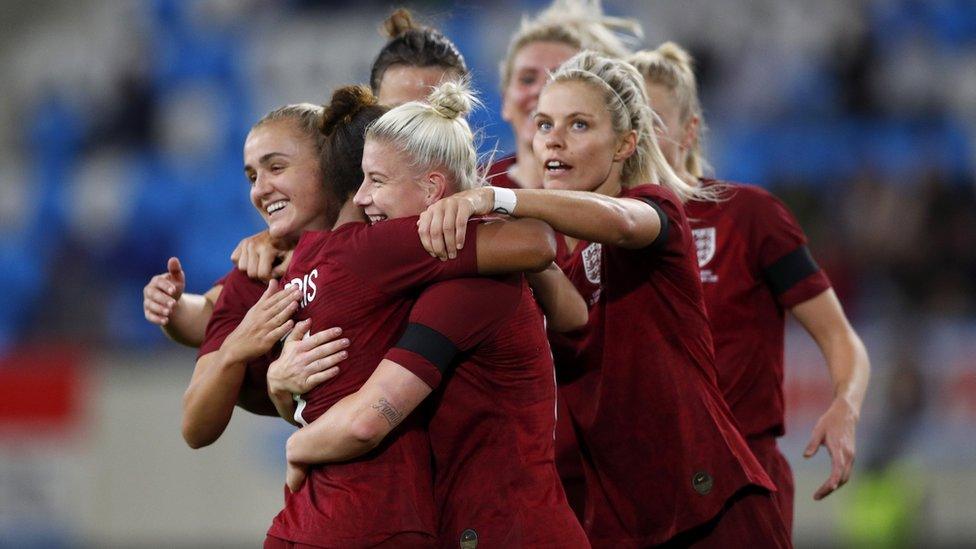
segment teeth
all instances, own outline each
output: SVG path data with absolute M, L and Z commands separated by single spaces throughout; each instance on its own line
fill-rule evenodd
M 266 208 L 266 210 L 269 215 L 285 207 L 288 202 L 284 200 L 280 200 L 270 204 Z
M 565 165 L 561 162 L 557 160 L 551 160 L 546 163 L 546 168 L 549 169 L 557 169 L 565 167 Z

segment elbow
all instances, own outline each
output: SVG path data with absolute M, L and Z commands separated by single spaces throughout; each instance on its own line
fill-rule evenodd
M 350 439 L 350 443 L 355 446 L 363 452 L 369 451 L 378 446 L 389 431 L 389 429 L 384 428 L 384 424 L 371 417 L 358 417 L 352 420 L 347 431 Z
M 189 447 L 194 450 L 202 448 L 215 442 L 218 437 L 203 432 L 185 420 L 182 427 L 182 435 L 184 440 Z
M 584 302 L 582 307 L 575 311 L 571 317 L 567 319 L 565 326 L 561 331 L 564 332 L 579 330 L 586 326 L 589 320 L 589 312 Z

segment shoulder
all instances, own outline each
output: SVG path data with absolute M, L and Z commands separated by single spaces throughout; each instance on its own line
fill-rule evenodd
M 267 283 L 255 279 L 249 278 L 246 272 L 234 268 L 221 279 L 223 286 L 221 297 L 226 295 L 229 299 L 232 296 L 250 296 L 255 295 L 259 297 L 267 287 Z
M 628 198 L 645 201 L 649 203 L 661 214 L 670 219 L 680 220 L 686 217 L 685 209 L 679 197 L 672 191 L 662 185 L 652 184 L 647 184 L 623 189 L 619 198 Z

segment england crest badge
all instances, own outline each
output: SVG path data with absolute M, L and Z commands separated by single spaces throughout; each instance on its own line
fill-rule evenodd
M 716 231 L 714 227 L 692 229 L 693 236 L 696 247 L 698 264 L 700 268 L 708 264 L 714 256 L 716 247 Z

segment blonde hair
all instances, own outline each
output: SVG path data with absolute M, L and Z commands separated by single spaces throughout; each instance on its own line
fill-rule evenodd
M 436 87 L 427 99 L 427 103 L 416 101 L 403 104 L 389 111 L 369 126 L 366 139 L 377 139 L 391 143 L 414 159 L 414 165 L 427 169 L 441 167 L 445 169 L 459 191 L 480 187 L 484 183 L 478 171 L 477 153 L 475 149 L 473 132 L 464 117 L 475 106 L 480 104 L 465 79 L 443 83 Z
M 680 122 L 684 124 L 693 117 L 697 117 L 700 125 L 693 144 L 685 159 L 685 169 L 696 178 L 700 178 L 711 169 L 703 155 L 701 137 L 705 127 L 704 118 L 699 99 L 693 59 L 687 51 L 674 42 L 667 41 L 654 50 L 646 50 L 635 53 L 628 60 L 648 82 L 662 86 L 669 91 L 679 111 Z
M 583 51 L 564 63 L 553 75 L 551 83 L 576 81 L 590 84 L 602 92 L 604 103 L 611 116 L 613 129 L 619 134 L 635 130 L 637 137 L 636 152 L 625 160 L 621 175 L 621 186 L 630 187 L 645 183 L 657 182 L 673 191 L 683 202 L 702 197 L 703 191 L 683 181 L 669 165 L 658 145 L 653 127 L 655 115 L 649 105 L 643 78 L 633 66 L 621 60 L 609 58 L 593 51 Z
M 502 90 L 506 88 L 511 78 L 514 67 L 514 58 L 523 47 L 534 42 L 555 42 L 565 44 L 577 50 L 593 50 L 611 57 L 621 58 L 631 53 L 627 43 L 643 37 L 643 33 L 640 23 L 631 18 L 612 17 L 604 15 L 600 0 L 554 0 L 552 4 L 533 18 L 523 16 L 519 29 L 510 39 L 506 55 L 500 66 L 500 78 Z M 622 38 L 627 34 L 631 35 L 630 39 Z

